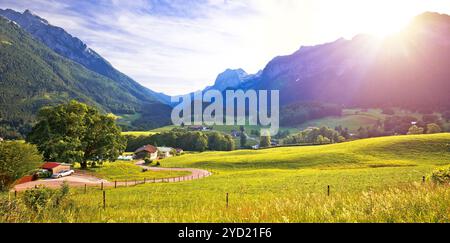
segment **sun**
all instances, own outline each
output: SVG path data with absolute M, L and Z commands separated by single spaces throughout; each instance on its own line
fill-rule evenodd
M 385 13 L 373 18 L 368 18 L 364 28 L 363 28 L 366 33 L 382 38 L 388 37 L 401 31 L 410 23 L 413 17 L 409 15 L 403 15 L 400 13 L 391 14 L 389 13 Z
M 313 27 L 320 31 L 327 31 L 323 35 L 330 33 L 337 35 L 341 34 L 346 37 L 350 38 L 354 35 L 361 34 L 368 34 L 383 38 L 401 31 L 418 15 L 424 12 L 424 10 L 405 0 L 392 1 L 388 0 L 367 1 L 357 0 L 343 0 L 343 2 L 340 1 L 326 2 L 326 4 L 322 4 L 314 14 L 317 17 L 319 25 Z

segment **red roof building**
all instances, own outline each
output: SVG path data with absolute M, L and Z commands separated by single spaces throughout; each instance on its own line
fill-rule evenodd
M 61 165 L 60 163 L 54 162 L 48 162 L 44 163 L 41 167 L 43 169 L 52 170 L 52 169 L 57 167 Z
M 154 153 L 158 151 L 156 147 L 151 145 L 148 145 L 144 146 L 135 151 L 135 153 L 146 152 L 150 153 Z
M 151 160 L 153 160 L 157 159 L 158 154 L 158 150 L 155 146 L 149 145 L 147 145 L 140 148 L 135 151 L 135 158 L 138 159 L 143 159 L 147 158 Z
M 67 164 L 65 164 L 54 162 L 45 162 L 41 167 L 41 168 L 49 171 L 53 174 L 60 173 L 58 172 L 69 170 L 71 169 L 71 166 Z

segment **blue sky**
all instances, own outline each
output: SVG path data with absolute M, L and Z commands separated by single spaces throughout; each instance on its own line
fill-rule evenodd
M 382 36 L 398 30 L 416 15 L 426 11 L 432 11 L 450 14 L 450 4 L 440 0 L 339 0 L 165 0 L 0 0 L 0 8 L 10 8 L 20 11 L 27 9 L 46 19 L 52 24 L 62 27 L 85 42 L 108 60 L 118 69 L 151 89 L 173 95 L 185 93 L 201 89 L 213 83 L 218 73 L 228 68 L 242 68 L 250 73 L 255 73 L 276 56 L 290 54 L 304 45 L 310 45 L 333 41 L 341 37 L 350 38 L 359 33 L 366 33 Z

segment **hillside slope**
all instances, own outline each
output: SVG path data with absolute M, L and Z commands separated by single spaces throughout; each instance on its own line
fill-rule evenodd
M 116 81 L 119 86 L 143 102 L 149 103 L 160 102 L 167 102 L 171 98 L 161 93 L 157 93 L 141 85 L 116 69 L 106 60 L 79 39 L 71 35 L 61 28 L 56 26 L 51 25 L 48 21 L 38 16 L 27 10 L 22 13 L 9 9 L 4 10 L 0 9 L 0 15 L 19 24 L 23 29 L 29 33 L 36 39 L 60 55 L 82 65 L 88 69 Z
M 38 109 L 43 106 L 63 102 L 74 99 L 93 105 L 105 112 L 122 113 L 131 113 L 152 110 L 159 123 L 166 124 L 169 117 L 159 114 L 166 114 L 171 108 L 159 102 L 151 103 L 143 103 L 139 98 L 128 92 L 118 83 L 104 76 L 89 70 L 81 65 L 59 55 L 35 39 L 14 22 L 0 17 L 0 84 L 1 88 L 0 99 L 0 116 L 3 123 L 8 123 L 14 127 L 31 122 Z
M 319 168 L 323 169 L 342 168 L 371 168 L 394 167 L 408 167 L 423 164 L 438 166 L 450 164 L 450 133 L 443 134 L 403 136 L 394 136 L 360 140 L 344 143 L 320 146 L 288 147 L 259 150 L 245 150 L 229 152 L 207 152 L 199 154 L 195 154 L 172 158 L 165 160 L 163 165 L 170 167 L 188 167 L 208 169 L 231 170 L 270 169 L 294 169 Z

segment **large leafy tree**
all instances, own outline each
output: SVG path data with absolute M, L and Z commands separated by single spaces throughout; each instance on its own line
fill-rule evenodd
M 9 189 L 13 184 L 17 180 L 26 175 L 31 171 L 37 168 L 42 162 L 42 156 L 37 150 L 36 146 L 19 142 L 0 142 L 0 191 L 5 191 Z
M 85 104 L 74 101 L 53 107 L 46 107 L 40 110 L 38 117 L 38 122 L 33 128 L 27 139 L 30 142 L 37 145 L 39 150 L 43 153 L 45 159 L 49 161 L 57 161 L 69 163 L 79 162 L 82 168 L 87 168 L 88 163 L 95 164 L 104 161 L 115 161 L 118 156 L 125 150 L 126 145 L 126 141 L 121 135 L 121 130 L 115 123 L 115 118 L 112 116 L 100 114 L 98 110 Z

